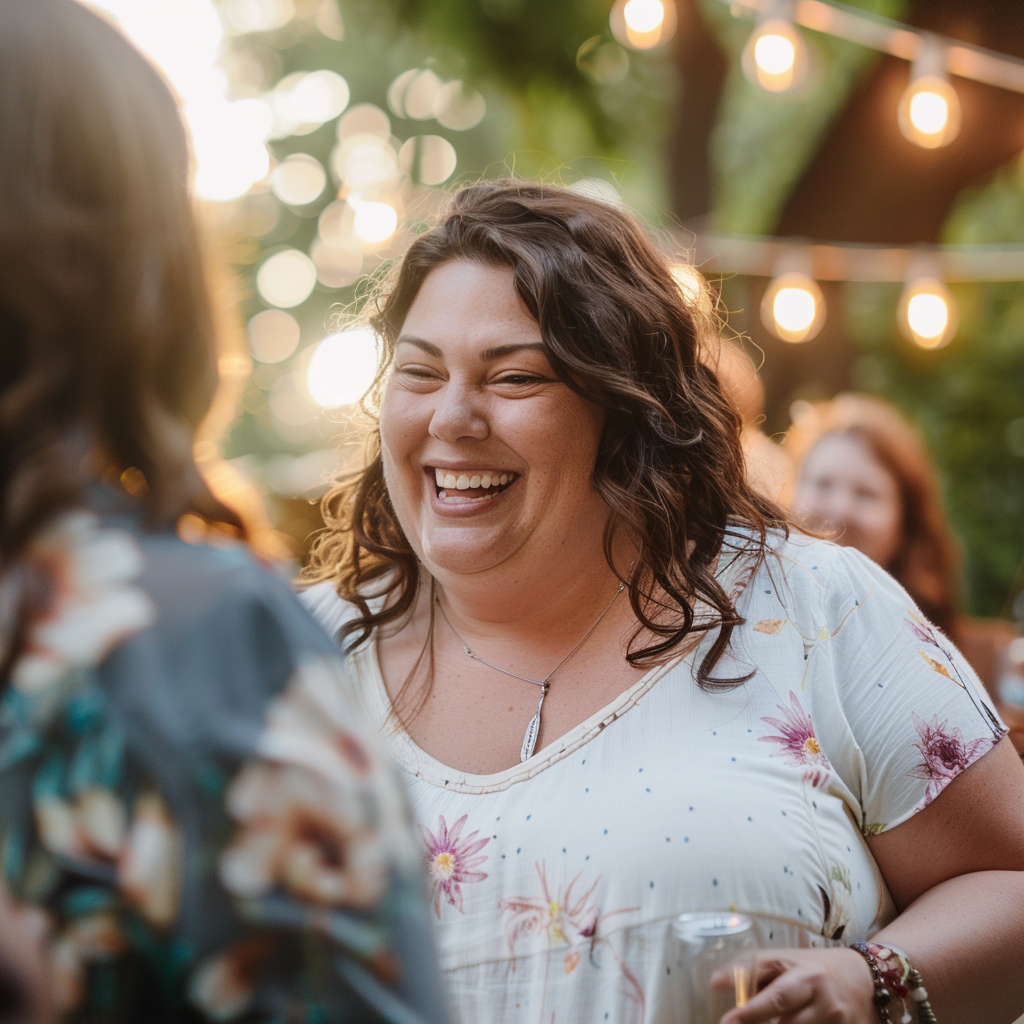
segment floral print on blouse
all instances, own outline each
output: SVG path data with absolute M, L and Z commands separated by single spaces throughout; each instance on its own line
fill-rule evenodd
M 27 642 L 0 697 L 0 864 L 14 897 L 46 915 L 53 1000 L 62 1019 L 92 1022 L 438 1022 L 444 1019 L 421 884 L 421 864 L 399 779 L 361 728 L 341 687 L 343 669 L 337 651 L 294 599 L 285 583 L 258 568 L 244 549 L 187 545 L 174 536 L 143 533 L 130 509 L 105 494 L 103 517 L 90 510 L 67 513 L 34 539 L 25 557 L 53 582 L 47 613 L 31 624 Z M 4 602 L 16 599 L 14 579 L 0 581 Z
M 437 761 L 395 726 L 372 641 L 352 653 L 346 663 L 352 697 L 379 726 L 385 746 L 405 772 L 422 838 L 421 854 L 431 876 L 442 970 L 454 1016 L 462 1024 L 615 1024 L 704 1024 L 688 987 L 686 958 L 671 925 L 680 913 L 735 910 L 752 915 L 757 939 L 763 945 L 803 945 L 864 940 L 897 914 L 866 838 L 897 826 L 936 799 L 964 769 L 991 750 L 1005 732 L 968 665 L 943 635 L 925 621 L 898 583 L 857 551 L 797 535 L 771 537 L 767 560 L 757 565 L 740 535 L 722 555 L 719 580 L 743 617 L 715 674 L 722 679 L 750 677 L 734 689 L 703 691 L 693 677 L 712 635 L 697 647 L 650 672 L 595 715 L 538 751 L 528 761 L 489 775 L 472 775 Z M 303 597 L 332 634 L 353 614 L 327 583 L 309 589 Z

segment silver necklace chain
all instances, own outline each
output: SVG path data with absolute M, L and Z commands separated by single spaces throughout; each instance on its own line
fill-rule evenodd
M 451 623 L 438 596 L 436 600 L 442 616 L 468 657 L 500 673 L 541 687 L 541 693 L 537 709 L 527 728 L 521 750 L 521 761 L 525 761 L 533 754 L 540 729 L 542 708 L 550 686 L 551 680 L 558 671 L 584 644 L 610 610 L 619 594 L 623 591 L 625 584 L 620 583 L 610 602 L 576 644 L 542 680 L 526 677 L 496 665 L 476 654 L 466 643 Z

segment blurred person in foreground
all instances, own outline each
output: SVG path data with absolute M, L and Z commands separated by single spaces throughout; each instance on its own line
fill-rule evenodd
M 862 948 L 777 949 L 761 955 L 763 991 L 724 1016 L 722 1024 L 867 1024 L 916 1018 L 908 961 L 921 972 L 941 1024 L 1010 1024 L 1024 1009 L 1024 770 L 969 667 L 894 581 L 861 553 L 790 530 L 781 509 L 746 480 L 739 421 L 706 357 L 721 325 L 682 295 L 669 266 L 630 213 L 555 186 L 499 180 L 458 191 L 437 224 L 417 238 L 368 303 L 369 320 L 382 340 L 367 464 L 324 496 L 325 523 L 303 578 L 307 603 L 348 650 L 349 692 L 378 723 L 385 743 L 406 772 L 431 878 L 444 975 L 456 1017 L 467 1024 L 634 1024 L 669 1020 L 680 977 L 671 923 L 683 911 L 750 912 L 763 942 L 778 928 L 811 941 L 863 942 Z
M 5 887 L 0 883 L 0 1024 L 53 1024 L 51 1001 L 49 997 L 42 945 L 47 925 L 44 916 L 34 908 L 13 905 Z
M 957 544 L 944 512 L 937 474 L 922 436 L 893 405 L 875 396 L 847 392 L 828 402 L 799 403 L 783 446 L 798 468 L 792 504 L 793 513 L 812 528 L 834 530 L 838 543 L 855 547 L 893 575 L 912 597 L 927 619 L 940 628 L 962 651 L 994 695 L 1003 650 L 1015 634 L 1008 621 L 973 619 L 960 613 L 958 597 L 959 558 Z
M 185 513 L 238 533 L 239 521 L 209 494 L 193 461 L 193 438 L 217 387 L 215 337 L 199 231 L 188 189 L 188 147 L 174 99 L 159 75 L 110 24 L 71 0 L 0 0 L 0 845 L 3 873 L 16 904 L 45 914 L 49 990 L 60 1018 L 84 1022 L 442 1021 L 417 857 L 399 779 L 360 727 L 338 685 L 343 671 L 338 652 L 282 581 L 260 568 L 242 542 L 185 544 L 173 527 Z

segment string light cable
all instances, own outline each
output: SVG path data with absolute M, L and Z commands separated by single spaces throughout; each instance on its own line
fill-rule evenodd
M 955 336 L 959 321 L 956 302 L 946 283 L 1014 282 L 1024 280 L 1024 245 L 955 245 L 900 247 L 855 243 L 806 243 L 787 238 L 712 233 L 699 230 L 684 240 L 681 236 L 676 239 L 681 248 L 688 248 L 702 274 L 730 274 L 770 278 L 761 306 L 761 318 L 767 330 L 781 340 L 794 344 L 812 340 L 820 331 L 826 315 L 825 300 L 817 281 L 899 283 L 904 285 L 897 309 L 897 323 L 906 340 L 920 348 L 932 350 L 945 346 Z

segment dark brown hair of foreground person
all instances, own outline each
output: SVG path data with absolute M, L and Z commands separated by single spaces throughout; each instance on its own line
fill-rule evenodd
M 937 474 L 926 445 L 919 432 L 890 403 L 874 396 L 850 393 L 838 396 L 830 402 L 815 403 L 789 432 L 785 445 L 798 465 L 818 441 L 831 434 L 842 434 L 857 438 L 896 481 L 902 506 L 901 544 L 894 563 L 885 567 L 908 592 L 928 619 L 956 640 L 958 597 L 957 579 L 959 564 L 957 545 L 945 515 Z
M 721 628 L 698 670 L 701 686 L 728 685 L 710 678 L 738 620 L 734 605 L 713 575 L 725 534 L 745 528 L 763 548 L 766 530 L 785 527 L 784 515 L 773 503 L 753 492 L 745 482 L 739 419 L 723 395 L 716 376 L 699 358 L 704 344 L 718 344 L 718 324 L 683 297 L 664 260 L 628 213 L 560 187 L 504 180 L 468 187 L 457 193 L 438 224 L 417 239 L 374 297 L 370 322 L 384 342 L 375 389 L 383 387 L 402 324 L 428 272 L 451 260 L 471 260 L 512 269 L 517 294 L 539 325 L 554 371 L 571 389 L 606 412 L 593 482 L 613 513 L 611 530 L 625 529 L 640 553 L 626 578 L 634 614 L 659 639 L 628 654 L 634 664 L 669 655 L 691 631 Z M 421 576 L 417 560 L 388 502 L 376 430 L 366 468 L 330 489 L 321 503 L 327 529 L 316 541 L 301 583 L 334 580 L 340 597 L 356 605 L 361 614 L 342 633 L 356 647 L 373 629 L 397 622 L 411 610 Z M 389 595 L 381 611 L 372 612 L 365 597 L 370 593 Z M 710 605 L 711 615 L 693 615 L 697 600 Z
M 2 610 L 23 622 L 47 601 L 47 581 L 27 578 L 18 557 L 28 539 L 59 512 L 77 505 L 93 481 L 134 468 L 145 478 L 144 499 L 154 526 L 171 524 L 187 509 L 237 525 L 237 519 L 211 497 L 193 463 L 193 432 L 212 402 L 217 383 L 214 323 L 202 249 L 188 185 L 189 153 L 175 99 L 161 77 L 111 25 L 72 0 L 0 0 L 0 321 L 0 568 L 8 579 L 19 575 L 17 608 Z M 1 653 L 0 679 L 17 652 L 18 643 Z

